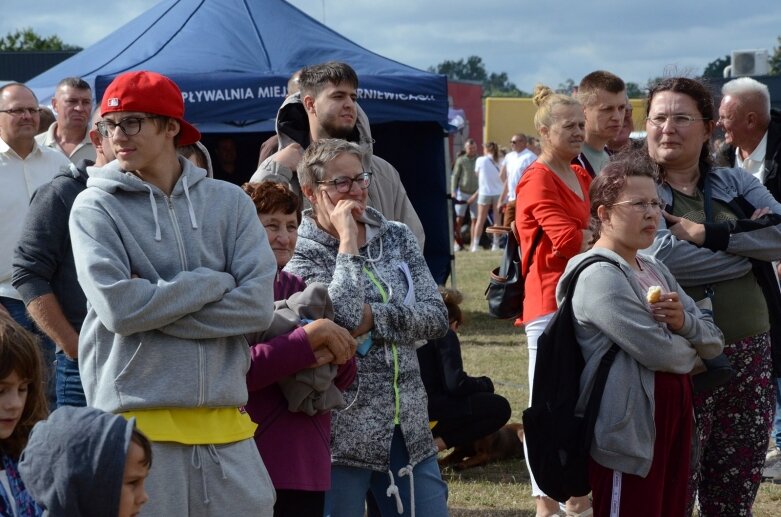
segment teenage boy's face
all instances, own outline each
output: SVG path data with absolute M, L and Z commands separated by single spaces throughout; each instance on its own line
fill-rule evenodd
M 145 464 L 145 459 L 143 448 L 135 442 L 131 440 L 126 459 L 122 487 L 121 492 L 118 517 L 133 517 L 139 514 L 141 508 L 148 500 L 148 496 L 144 488 L 144 482 L 149 473 L 149 469 Z
M 139 171 L 143 172 L 153 166 L 170 145 L 169 141 L 178 131 L 178 125 L 174 122 L 159 130 L 153 115 L 139 112 L 115 112 L 106 114 L 102 119 L 104 123 L 108 123 L 110 146 L 121 168 L 126 171 Z M 122 124 L 129 129 L 130 134 L 137 130 L 136 134 L 127 135 L 118 124 Z

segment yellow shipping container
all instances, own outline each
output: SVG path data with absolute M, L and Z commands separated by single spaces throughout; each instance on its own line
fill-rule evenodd
M 485 116 L 484 141 L 496 141 L 500 146 L 509 148 L 511 136 L 518 132 L 533 136 L 538 136 L 533 120 L 536 109 L 531 98 L 521 98 L 487 97 L 485 101 Z M 630 99 L 633 109 L 633 118 L 636 131 L 645 131 L 645 99 Z

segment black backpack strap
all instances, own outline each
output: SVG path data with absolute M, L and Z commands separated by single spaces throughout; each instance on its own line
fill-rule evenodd
M 584 414 L 584 429 L 583 437 L 585 446 L 582 450 L 589 451 L 593 436 L 596 419 L 598 415 L 602 397 L 610 369 L 619 349 L 618 345 L 613 343 L 609 350 L 602 357 L 596 373 L 595 381 Z M 592 255 L 581 262 L 573 273 L 573 277 L 567 288 L 566 298 L 563 303 L 569 304 L 571 310 L 572 297 L 579 275 L 587 268 L 591 265 L 598 262 L 607 262 L 614 265 L 620 269 L 619 263 L 614 260 L 604 257 L 596 255 Z
M 584 415 L 584 424 L 585 426 L 583 436 L 585 448 L 582 450 L 589 451 L 593 438 L 595 425 L 609 372 L 619 349 L 618 345 L 613 343 L 611 347 L 603 356 L 598 367 L 592 391 L 589 398 Z

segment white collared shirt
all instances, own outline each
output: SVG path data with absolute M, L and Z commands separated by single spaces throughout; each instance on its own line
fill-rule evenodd
M 762 139 L 749 157 L 743 160 L 741 156 L 741 152 L 740 148 L 736 148 L 736 166 L 740 167 L 758 178 L 760 182 L 764 184 L 764 177 L 765 173 L 764 162 L 766 153 L 768 134 L 767 130 Z
M 57 123 L 56 121 L 49 126 L 49 128 L 46 133 L 41 133 L 35 137 L 37 143 L 61 153 L 67 157 L 72 163 L 76 164 L 85 159 L 95 161 L 96 157 L 96 152 L 89 137 L 89 131 L 85 130 L 84 139 L 78 144 L 70 155 L 67 155 L 63 149 L 59 145 L 56 138 L 56 133 Z
M 13 252 L 21 235 L 31 196 L 39 186 L 50 181 L 62 168 L 69 165 L 68 159 L 61 153 L 42 146 L 36 143 L 31 153 L 23 159 L 0 137 L 0 205 L 2 212 L 0 219 L 0 296 L 17 299 L 21 298 L 11 284 Z

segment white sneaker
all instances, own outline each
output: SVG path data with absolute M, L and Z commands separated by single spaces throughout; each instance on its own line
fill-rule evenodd
M 476 243 L 474 244 L 472 244 L 470 248 L 470 252 L 476 252 L 478 251 L 478 247 Z
M 491 251 L 497 251 L 501 250 L 501 247 L 497 244 L 492 244 Z
M 762 476 L 764 481 L 769 481 L 773 483 L 781 483 L 781 449 L 774 447 L 767 452 L 765 464 Z
M 462 247 L 456 242 L 454 242 L 453 247 L 453 251 L 456 252 L 461 251 Z

